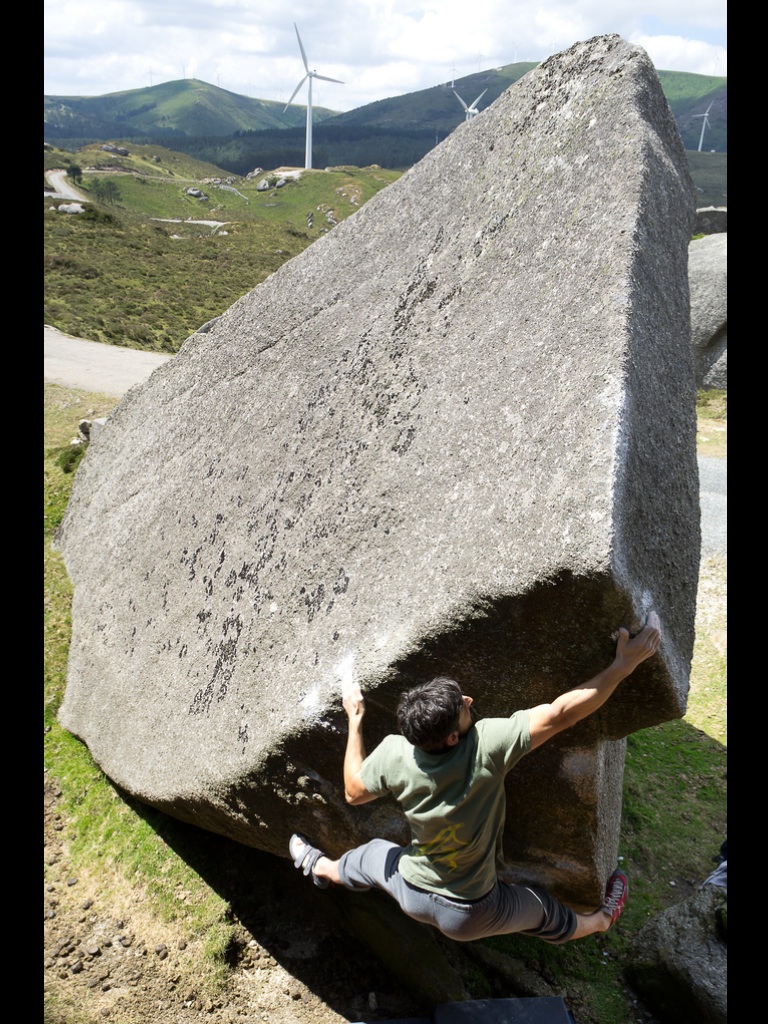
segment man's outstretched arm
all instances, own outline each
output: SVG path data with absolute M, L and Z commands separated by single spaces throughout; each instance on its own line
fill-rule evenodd
M 628 677 L 640 663 L 653 655 L 658 648 L 661 638 L 659 618 L 655 611 L 650 611 L 645 628 L 631 640 L 627 629 L 619 629 L 615 658 L 608 667 L 583 686 L 565 692 L 550 704 L 543 704 L 529 710 L 529 724 L 531 739 L 531 749 L 535 749 L 556 735 L 590 715 L 605 703 L 621 681 Z
M 365 701 L 358 683 L 346 683 L 343 688 L 342 697 L 343 706 L 348 716 L 348 733 L 343 772 L 345 795 L 346 801 L 352 805 L 359 805 L 376 799 L 377 795 L 367 790 L 360 776 L 360 771 L 366 755 L 363 737 L 363 719 L 365 712 Z

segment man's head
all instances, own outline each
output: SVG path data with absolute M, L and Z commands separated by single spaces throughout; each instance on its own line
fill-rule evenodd
M 453 679 L 446 677 L 437 677 L 402 694 L 397 709 L 398 726 L 403 736 L 413 745 L 426 752 L 435 752 L 454 745 L 471 727 L 472 721 L 469 709 L 473 700 L 462 694 L 459 684 Z

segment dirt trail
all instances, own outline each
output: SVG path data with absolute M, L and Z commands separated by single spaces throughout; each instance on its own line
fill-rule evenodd
M 82 201 L 89 202 L 88 197 L 83 194 L 70 184 L 66 170 L 53 170 L 45 172 L 45 177 L 54 192 L 53 196 L 52 194 L 44 191 L 44 196 L 51 198 L 62 198 L 77 201 Z

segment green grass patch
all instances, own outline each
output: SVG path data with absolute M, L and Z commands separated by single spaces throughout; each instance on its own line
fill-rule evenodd
M 98 873 L 101 890 L 118 905 L 122 893 L 138 887 L 149 897 L 153 914 L 161 921 L 179 921 L 191 939 L 200 939 L 204 955 L 195 965 L 195 984 L 214 992 L 222 985 L 227 973 L 226 951 L 233 937 L 229 905 L 201 879 L 197 871 L 165 841 L 164 834 L 169 827 L 179 833 L 181 825 L 124 797 L 94 762 L 86 746 L 60 726 L 56 716 L 64 695 L 71 630 L 72 588 L 60 555 L 51 545 L 68 501 L 74 474 L 62 468 L 59 455 L 76 433 L 80 419 L 106 416 L 117 403 L 117 399 L 80 392 L 55 385 L 45 385 L 44 398 L 44 768 L 61 792 L 60 805 L 66 825 L 67 854 L 74 872 Z M 46 999 L 46 1021 L 75 1021 L 77 1017 L 53 998 Z
M 76 164 L 81 167 L 81 155 L 66 149 L 52 146 L 44 148 L 44 173 L 49 170 L 64 169 L 72 164 Z
M 723 421 L 727 419 L 727 391 L 718 389 L 706 390 L 702 389 L 697 392 L 697 398 L 696 403 L 698 416 L 703 419 L 714 419 L 719 421 Z
M 691 682 L 685 721 L 727 747 L 727 562 L 723 558 L 713 557 L 702 563 L 699 579 L 696 624 L 696 638 L 691 673 Z
M 69 154 L 71 162 L 77 163 L 85 173 L 92 170 L 117 169 L 124 172 L 132 172 L 162 178 L 177 178 L 193 183 L 207 177 L 221 176 L 226 174 L 221 168 L 209 162 L 200 160 L 186 154 L 170 150 L 160 145 L 126 143 L 124 147 L 129 151 L 127 156 L 104 151 L 99 144 L 84 145 L 73 154 Z M 54 167 L 61 166 L 57 164 L 49 165 Z M 122 146 L 121 142 L 115 145 Z
M 213 236 L 210 229 L 196 225 L 169 225 L 146 222 L 121 212 L 120 225 L 99 223 L 46 211 L 45 322 L 67 334 L 115 345 L 172 353 L 203 324 L 224 312 L 230 305 L 279 267 L 289 256 L 297 254 L 304 245 L 285 230 L 260 231 L 247 224 L 239 225 L 226 236 Z

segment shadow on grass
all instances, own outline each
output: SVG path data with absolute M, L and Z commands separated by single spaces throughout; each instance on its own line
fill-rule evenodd
M 431 1014 L 431 1005 L 404 990 L 401 984 L 356 934 L 343 926 L 351 901 L 374 901 L 384 923 L 391 906 L 400 913 L 389 898 L 380 893 L 360 894 L 318 889 L 294 867 L 291 861 L 266 853 L 170 817 L 118 790 L 128 806 L 230 907 L 232 922 L 241 925 L 246 935 L 235 929 L 235 938 L 225 957 L 232 968 L 238 963 L 249 939 L 254 938 L 289 974 L 342 1016 L 352 1020 L 378 1021 L 400 1016 Z M 383 1010 L 363 1009 L 362 1001 L 375 991 Z

